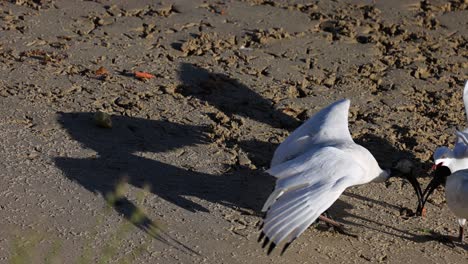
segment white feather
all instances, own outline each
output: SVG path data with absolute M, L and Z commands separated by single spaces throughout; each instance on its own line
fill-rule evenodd
M 314 179 L 320 179 L 319 181 L 315 180 L 313 184 L 289 191 L 286 190 L 284 194 L 272 205 L 265 218 L 264 233 L 273 241 L 277 244 L 289 236 L 291 240 L 299 235 L 304 231 L 297 233 L 297 229 L 306 223 L 311 223 L 316 220 L 319 216 L 335 202 L 347 187 L 363 183 L 364 171 L 358 164 L 349 162 L 349 157 L 336 160 L 343 162 L 344 166 L 339 169 L 331 168 L 337 164 L 331 163 L 327 166 L 323 166 L 319 169 L 312 167 L 308 174 L 317 176 Z M 295 232 L 294 236 L 290 235 Z
M 463 94 L 463 98 L 465 109 L 466 117 L 468 121 L 468 81 L 466 81 L 465 84 Z
M 313 145 L 317 145 L 323 143 L 342 141 L 353 142 L 348 129 L 348 112 L 350 104 L 349 99 L 343 99 L 332 104 L 320 111 L 290 134 L 288 138 L 276 149 L 270 165 L 272 167 L 286 161 L 301 155 Z

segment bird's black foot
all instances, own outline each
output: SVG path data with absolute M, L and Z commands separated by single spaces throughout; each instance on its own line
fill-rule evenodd
M 459 228 L 459 235 L 458 239 L 461 244 L 463 245 L 464 241 L 464 228 L 465 227 L 461 226 Z

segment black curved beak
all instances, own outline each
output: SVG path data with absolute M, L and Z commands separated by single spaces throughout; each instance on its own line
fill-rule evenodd
M 424 209 L 425 204 L 430 196 L 438 186 L 444 183 L 446 179 L 446 177 L 450 175 L 451 173 L 450 169 L 448 167 L 444 166 L 441 163 L 436 165 L 434 172 L 434 176 L 433 178 L 424 191 L 423 196 L 422 202 L 418 204 L 418 207 L 416 213 L 421 216 Z
M 422 207 L 422 202 L 423 194 L 420 185 L 415 176 L 411 173 L 403 173 L 398 170 L 395 169 L 391 169 L 390 172 L 390 176 L 393 177 L 398 176 L 406 178 L 410 183 L 415 191 L 418 199 L 418 209 L 421 205 Z
M 423 197 L 421 188 L 419 183 L 414 175 L 410 174 L 406 175 L 405 175 L 407 180 L 410 182 L 414 189 L 416 193 L 418 200 L 418 207 L 421 203 L 422 206 L 422 199 Z

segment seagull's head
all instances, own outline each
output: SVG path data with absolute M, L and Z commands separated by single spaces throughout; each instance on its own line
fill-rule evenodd
M 433 178 L 426 188 L 423 194 L 423 199 L 419 206 L 418 204 L 417 215 L 422 215 L 423 209 L 424 211 L 424 206 L 429 197 L 438 186 L 442 184 L 446 181 L 447 177 L 451 175 L 451 171 L 449 167 L 442 165 L 436 165 L 435 170 L 434 168 L 433 173 L 434 177 Z
M 419 183 L 413 173 L 414 166 L 412 162 L 410 160 L 406 159 L 402 159 L 398 161 L 388 170 L 387 169 L 388 177 L 388 178 L 392 177 L 396 177 L 403 178 L 409 181 L 416 193 L 418 200 L 418 209 L 422 201 L 422 191 Z
M 436 171 L 438 167 L 447 166 L 445 167 L 450 167 L 451 164 L 455 157 L 454 156 L 454 152 L 448 148 L 444 146 L 445 147 L 438 147 L 433 154 L 434 164 L 432 168 L 435 172 Z
M 423 215 L 424 208 L 425 204 L 429 197 L 439 185 L 443 184 L 448 176 L 451 174 L 451 168 L 455 165 L 454 161 L 456 160 L 455 156 L 455 152 L 451 150 L 447 147 L 443 146 L 444 147 L 438 147 L 433 154 L 434 164 L 432 167 L 432 173 L 434 177 L 426 188 L 423 193 L 422 202 L 418 204 L 417 212 L 416 210 L 417 215 Z

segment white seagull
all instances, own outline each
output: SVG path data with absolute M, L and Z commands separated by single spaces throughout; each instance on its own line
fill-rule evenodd
M 427 200 L 434 190 L 440 185 L 446 182 L 445 189 L 445 193 L 447 204 L 450 209 L 458 219 L 459 229 L 459 241 L 463 243 L 464 233 L 464 226 L 468 217 L 468 139 L 468 127 L 461 131 L 456 131 L 457 141 L 453 150 L 446 147 L 438 147 L 434 153 L 434 159 L 435 163 L 433 167 L 434 171 L 434 177 L 425 190 L 423 194 L 423 200 L 418 207 L 417 213 L 421 215 L 425 204 Z M 463 98 L 464 102 L 467 119 L 468 119 L 468 80 L 464 88 Z
M 437 187 L 446 181 L 445 188 L 445 194 L 448 207 L 454 213 L 457 218 L 457 221 L 459 225 L 459 241 L 463 244 L 464 234 L 464 226 L 468 217 L 468 169 L 462 170 L 458 170 L 452 174 L 448 166 L 437 166 L 437 168 L 434 172 L 434 177 L 424 192 L 423 208 L 427 199 Z
M 350 134 L 348 127 L 348 112 L 351 100 L 343 99 L 332 104 L 317 113 L 293 132 L 275 151 L 270 169 L 266 172 L 277 178 L 275 189 L 266 201 L 262 211 L 267 212 L 261 227 L 260 241 L 265 237 L 263 248 L 271 241 L 268 254 L 282 241 L 287 241 L 281 253 L 286 250 L 290 243 L 302 233 L 337 200 L 346 188 L 371 182 L 382 182 L 402 171 L 416 190 L 419 202 L 422 194 L 419 184 L 414 176 L 408 172 L 409 168 L 402 168 L 404 163 L 399 162 L 395 169 L 385 170 L 381 169 L 372 154 L 365 148 L 355 143 Z
M 455 133 L 457 138 L 455 146 L 453 150 L 452 150 L 447 147 L 438 147 L 435 151 L 433 156 L 435 164 L 434 169 L 438 166 L 445 166 L 449 168 L 452 173 L 453 173 L 459 170 L 468 169 L 468 128 L 466 128 L 462 131 L 455 130 Z M 468 80 L 465 84 L 463 95 L 463 99 L 465 107 L 465 112 L 468 121 Z

